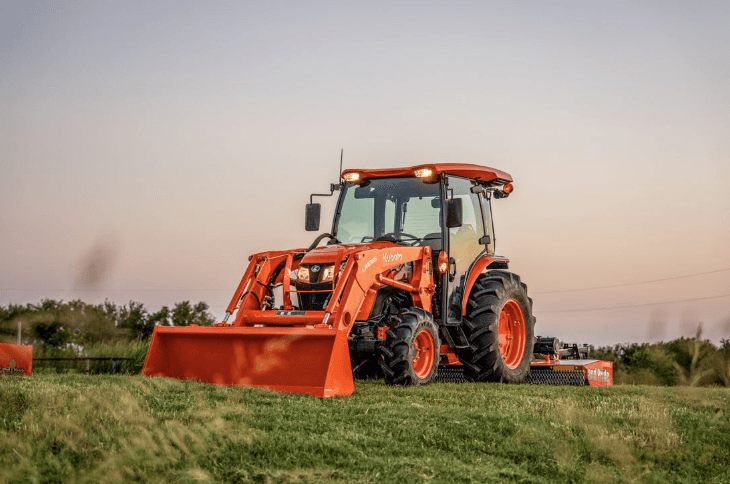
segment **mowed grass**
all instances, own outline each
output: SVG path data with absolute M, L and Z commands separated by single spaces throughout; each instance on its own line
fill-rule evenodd
M 322 400 L 299 395 L 280 394 L 258 389 L 217 387 L 191 382 L 137 376 L 69 375 L 39 374 L 29 378 L 0 378 L 0 483 L 25 482 L 250 482 L 273 483 L 327 482 L 589 482 L 662 482 L 715 483 L 730 482 L 730 391 L 726 389 L 669 388 L 621 386 L 604 389 L 496 384 L 439 384 L 417 388 L 389 388 L 381 382 L 357 382 L 353 397 Z

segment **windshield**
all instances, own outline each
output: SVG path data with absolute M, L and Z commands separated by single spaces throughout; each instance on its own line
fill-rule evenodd
M 415 245 L 427 241 L 441 241 L 441 225 L 439 184 L 427 184 L 416 178 L 384 178 L 368 180 L 361 186 L 346 184 L 335 232 L 336 237 L 343 243 L 358 243 L 372 241 L 382 237 Z

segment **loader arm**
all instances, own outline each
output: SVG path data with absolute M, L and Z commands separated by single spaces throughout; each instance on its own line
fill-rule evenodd
M 431 275 L 431 247 L 404 247 L 389 244 L 384 248 L 373 248 L 364 250 L 340 249 L 334 261 L 337 268 L 344 259 L 345 265 L 341 274 L 335 278 L 331 298 L 326 308 L 321 311 L 291 310 L 291 288 L 289 281 L 291 271 L 298 269 L 299 261 L 293 256 L 298 252 L 268 252 L 254 255 L 226 311 L 233 314 L 238 306 L 233 326 L 271 325 L 276 326 L 316 326 L 349 329 L 357 316 L 371 309 L 362 307 L 368 293 L 387 285 L 409 292 L 416 306 L 431 312 L 431 296 L 435 290 Z M 267 296 L 268 287 L 281 284 L 284 302 L 279 309 L 262 309 L 261 305 Z M 414 263 L 410 281 L 406 282 L 393 280 L 386 275 L 391 269 L 410 262 Z M 276 278 L 270 282 L 271 275 L 278 271 Z
M 271 390 L 325 397 L 349 395 L 355 390 L 349 356 L 348 335 L 359 313 L 370 310 L 363 306 L 368 294 L 386 285 L 409 291 L 416 305 L 430 312 L 434 287 L 431 281 L 430 247 L 404 247 L 388 242 L 379 242 L 362 246 L 346 246 L 339 249 L 333 260 L 336 264 L 345 263 L 341 274 L 334 278 L 331 297 L 323 311 L 295 310 L 291 305 L 291 272 L 299 267 L 302 250 L 254 254 L 227 309 L 226 317 L 235 314 L 233 324 L 223 322 L 211 327 L 155 327 L 143 372 L 146 376 L 164 376 L 182 379 L 191 379 L 219 385 L 264 387 Z M 412 262 L 413 267 L 410 279 L 397 281 L 388 276 L 391 269 Z M 270 288 L 282 283 L 283 304 L 277 309 L 267 307 Z

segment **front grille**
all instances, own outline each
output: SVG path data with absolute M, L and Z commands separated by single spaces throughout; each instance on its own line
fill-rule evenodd
M 325 305 L 332 293 L 331 290 L 327 292 L 305 293 L 297 293 L 299 301 L 299 306 L 301 310 L 320 311 L 325 309 Z

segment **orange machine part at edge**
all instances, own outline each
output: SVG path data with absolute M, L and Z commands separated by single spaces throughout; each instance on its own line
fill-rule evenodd
M 29 345 L 24 345 L 6 344 L 0 343 L 0 376 L 7 376 L 32 375 L 32 367 L 33 357 L 32 355 L 33 347 Z

